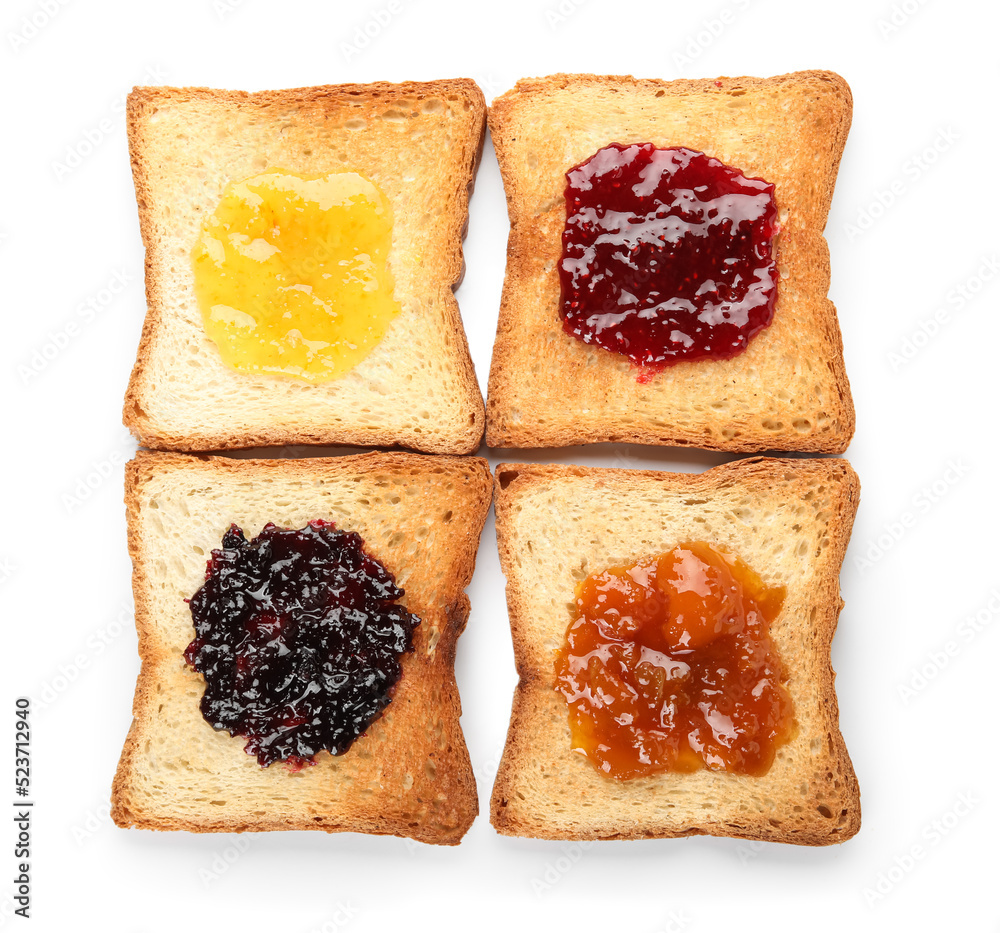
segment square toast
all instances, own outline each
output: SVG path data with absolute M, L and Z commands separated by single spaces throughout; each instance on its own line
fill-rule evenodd
M 464 590 L 472 576 L 480 533 L 490 504 L 493 483 L 485 460 L 392 453 L 298 460 L 240 460 L 141 450 L 127 468 L 126 501 L 141 668 L 136 688 L 131 725 L 113 786 L 112 815 L 118 826 L 202 832 L 311 829 L 400 835 L 431 843 L 457 844 L 479 811 L 475 782 L 459 721 L 461 708 L 454 676 L 455 646 L 471 608 Z M 232 522 L 240 526 L 250 541 L 267 522 L 298 530 L 314 519 L 333 521 L 339 529 L 359 532 L 367 550 L 393 574 L 406 595 L 400 602 L 421 620 L 413 635 L 413 651 L 401 655 L 402 674 L 386 711 L 339 757 L 320 751 L 314 764 L 296 771 L 278 761 L 264 769 L 244 750 L 245 740 L 212 728 L 199 709 L 205 679 L 185 663 L 184 650 L 195 634 L 187 601 L 205 581 L 206 561 Z
M 496 470 L 496 524 L 518 674 L 507 741 L 492 794 L 491 821 L 501 834 L 567 840 L 656 838 L 704 834 L 813 845 L 841 842 L 856 833 L 861 823 L 858 783 L 840 731 L 830 648 L 840 609 L 839 574 L 858 501 L 858 479 L 846 460 L 753 458 L 692 474 L 502 463 Z M 785 602 L 769 629 L 784 670 L 798 728 L 790 743 L 779 746 L 770 769 L 760 777 L 704 769 L 690 773 L 663 772 L 620 781 L 600 773 L 588 759 L 572 749 L 568 705 L 555 688 L 555 657 L 576 614 L 575 586 L 589 574 L 666 552 L 682 542 L 703 540 L 742 559 L 770 586 L 785 585 Z
M 124 406 L 124 422 L 144 446 L 181 451 L 312 444 L 407 447 L 432 453 L 467 454 L 477 449 L 483 434 L 484 410 L 454 292 L 463 272 L 461 240 L 467 222 L 469 197 L 485 134 L 485 102 L 480 88 L 470 79 L 417 83 L 328 86 L 253 93 L 192 88 L 137 87 L 128 98 L 127 125 L 141 231 L 146 251 L 147 314 Z M 373 181 L 389 199 L 395 216 L 388 260 L 401 310 L 371 353 L 350 371 L 331 381 L 313 384 L 280 375 L 240 373 L 228 367 L 205 332 L 195 293 L 191 254 L 204 221 L 214 211 L 226 187 L 274 167 L 304 174 L 356 171 Z
M 854 413 L 835 308 L 827 297 L 830 273 L 829 252 L 823 233 L 851 117 L 852 97 L 846 82 L 834 73 L 814 71 L 763 79 L 750 77 L 674 81 L 566 74 L 522 81 L 490 105 L 489 126 L 503 177 L 510 220 L 507 267 L 488 388 L 486 439 L 491 447 L 543 447 L 602 442 L 630 442 L 742 451 L 787 450 L 842 453 L 854 431 Z M 752 338 L 746 350 L 732 359 L 678 362 L 639 382 L 636 368 L 626 357 L 581 341 L 562 330 L 559 267 L 566 214 L 566 172 L 606 145 L 640 143 L 693 149 L 774 185 L 780 231 L 775 240 L 779 277 L 773 322 Z

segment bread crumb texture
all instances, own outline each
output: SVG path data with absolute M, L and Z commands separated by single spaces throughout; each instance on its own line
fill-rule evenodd
M 753 458 L 693 475 L 506 463 L 498 468 L 496 492 L 497 532 L 519 675 L 507 742 L 493 792 L 490 818 L 500 833 L 554 839 L 622 839 L 706 834 L 815 845 L 844 841 L 860 827 L 859 787 L 839 728 L 830 646 L 840 609 L 839 575 L 860 491 L 854 471 L 842 460 L 778 460 Z M 654 554 L 690 540 L 705 540 L 744 559 L 769 586 L 786 585 L 787 600 L 770 630 L 787 675 L 799 733 L 780 749 L 768 774 L 756 777 L 703 770 L 690 774 L 663 774 L 623 781 L 606 778 L 572 748 L 567 705 L 554 688 L 554 659 L 575 610 L 575 585 L 588 574 Z
M 817 70 L 764 79 L 750 77 L 668 81 L 587 75 L 560 75 L 523 81 L 492 103 L 488 121 L 504 180 L 511 226 L 506 274 L 487 398 L 487 444 L 499 447 L 559 446 L 589 442 L 635 442 L 739 451 L 790 450 L 836 453 L 844 452 L 854 431 L 854 414 L 836 311 L 827 297 L 830 276 L 829 253 L 823 233 L 852 113 L 852 95 L 842 77 Z M 611 142 L 689 147 L 773 184 L 781 229 L 774 243 L 781 277 L 773 323 L 752 339 L 746 351 L 731 360 L 679 362 L 640 384 L 628 359 L 585 343 L 564 332 L 559 314 L 561 237 L 565 221 L 565 172 Z
M 468 216 L 468 200 L 485 133 L 485 103 L 479 87 L 469 79 L 422 83 L 330 86 L 250 94 L 197 88 L 135 88 L 128 100 L 128 131 L 141 229 L 146 251 L 147 316 L 124 407 L 124 422 L 147 447 L 194 450 L 292 444 L 400 445 L 435 453 L 469 453 L 477 448 L 483 433 L 483 405 L 453 290 L 463 270 L 461 239 Z M 249 376 L 228 368 L 205 333 L 194 290 L 191 253 L 204 221 L 214 210 L 227 186 L 275 167 L 306 174 L 356 170 L 370 179 L 389 197 L 395 217 L 389 261 L 401 311 L 371 355 L 342 377 L 319 386 L 282 376 Z
M 230 460 L 141 451 L 128 467 L 126 497 L 141 666 L 133 709 L 134 718 L 113 786 L 113 819 L 121 826 L 199 831 L 310 829 L 394 834 L 434 843 L 457 844 L 478 812 L 475 783 L 459 722 L 460 704 L 453 671 L 456 643 L 470 612 L 464 589 L 471 579 L 479 536 L 492 495 L 488 465 L 479 458 L 426 457 L 401 453 L 295 461 Z M 318 517 L 361 535 L 367 549 L 393 573 L 406 594 L 401 602 L 422 619 L 414 634 L 414 651 L 402 656 L 403 673 L 386 713 L 340 757 L 321 752 L 314 764 L 294 773 L 278 762 L 264 770 L 243 748 L 245 741 L 212 729 L 199 712 L 205 681 L 184 663 L 183 650 L 195 635 L 186 601 L 204 581 L 206 560 L 234 521 L 251 538 L 269 521 L 296 529 Z

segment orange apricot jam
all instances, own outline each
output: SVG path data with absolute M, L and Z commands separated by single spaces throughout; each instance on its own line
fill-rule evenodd
M 308 176 L 276 168 L 228 186 L 211 216 L 205 220 L 192 254 L 195 290 L 206 334 L 216 345 L 225 364 L 240 372 L 291 377 L 315 384 L 343 376 L 372 352 L 401 308 L 394 296 L 394 280 L 387 262 L 392 240 L 393 214 L 389 199 L 370 179 L 352 171 Z
M 785 587 L 768 587 L 743 561 L 700 541 L 681 544 L 667 553 L 592 574 L 576 586 L 577 617 L 569 626 L 555 665 L 556 687 L 569 704 L 573 748 L 583 753 L 599 771 L 613 778 L 626 779 L 663 771 L 692 772 L 702 768 L 759 776 L 770 770 L 777 748 L 792 738 L 797 729 L 780 659 L 769 634 L 769 624 L 779 615 L 785 596 Z

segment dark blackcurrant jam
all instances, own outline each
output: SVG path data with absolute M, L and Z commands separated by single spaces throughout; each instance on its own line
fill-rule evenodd
M 749 177 L 705 154 L 684 148 L 661 148 L 645 143 L 629 145 L 611 144 L 567 172 L 567 213 L 560 266 L 561 310 L 565 330 L 582 341 L 625 355 L 640 368 L 640 380 L 681 360 L 728 359 L 743 351 L 752 337 L 772 322 L 779 274 L 771 246 L 778 227 L 773 184 Z
M 383 713 L 401 673 L 399 655 L 412 649 L 412 634 L 420 620 L 394 601 L 405 595 L 386 568 L 364 551 L 360 535 L 337 530 L 331 522 L 314 521 L 301 530 L 287 530 L 270 523 L 249 543 L 238 526 L 232 525 L 208 563 L 205 583 L 189 601 L 196 637 L 185 651 L 185 660 L 205 677 L 206 687 L 200 710 L 213 727 L 247 739 L 246 749 L 263 767 L 280 760 L 299 768 L 323 750 L 340 755 Z

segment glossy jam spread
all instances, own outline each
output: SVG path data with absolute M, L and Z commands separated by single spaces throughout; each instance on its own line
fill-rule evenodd
M 387 264 L 394 218 L 389 200 L 374 183 L 357 173 L 345 172 L 316 176 L 273 170 L 228 186 L 213 214 L 206 220 L 193 252 L 195 289 L 206 333 L 217 346 L 225 363 L 241 372 L 276 374 L 319 383 L 342 375 L 363 360 L 377 344 L 400 309 L 394 297 L 394 282 Z
M 590 575 L 577 586 L 576 613 L 556 662 L 556 687 L 568 702 L 573 745 L 606 775 L 622 780 L 662 771 L 691 772 L 702 768 L 754 775 L 767 773 L 778 747 L 794 736 L 793 704 L 783 682 L 782 665 L 769 636 L 769 624 L 781 610 L 785 587 L 767 587 L 747 565 L 702 542 L 681 544 L 668 553 Z
M 285 530 L 270 523 L 249 543 L 236 525 L 230 527 L 208 564 L 205 583 L 189 601 L 196 637 L 185 651 L 185 660 L 205 677 L 206 687 L 200 710 L 213 727 L 247 739 L 246 748 L 264 767 L 279 759 L 299 768 L 324 749 L 336 755 L 345 752 L 390 703 L 392 691 L 401 674 L 399 655 L 411 649 L 411 637 L 420 620 L 394 601 L 404 595 L 389 572 L 365 551 L 359 534 L 338 531 L 331 522 L 315 521 L 302 530 Z
M 709 156 L 686 148 L 660 148 L 648 144 L 609 145 L 567 173 L 566 201 L 567 213 L 560 266 L 562 319 L 567 332 L 583 341 L 626 356 L 640 368 L 640 379 L 647 379 L 665 366 L 687 360 L 731 358 L 745 349 L 750 339 L 772 321 L 779 275 L 771 246 L 778 227 L 773 184 L 753 179 Z

